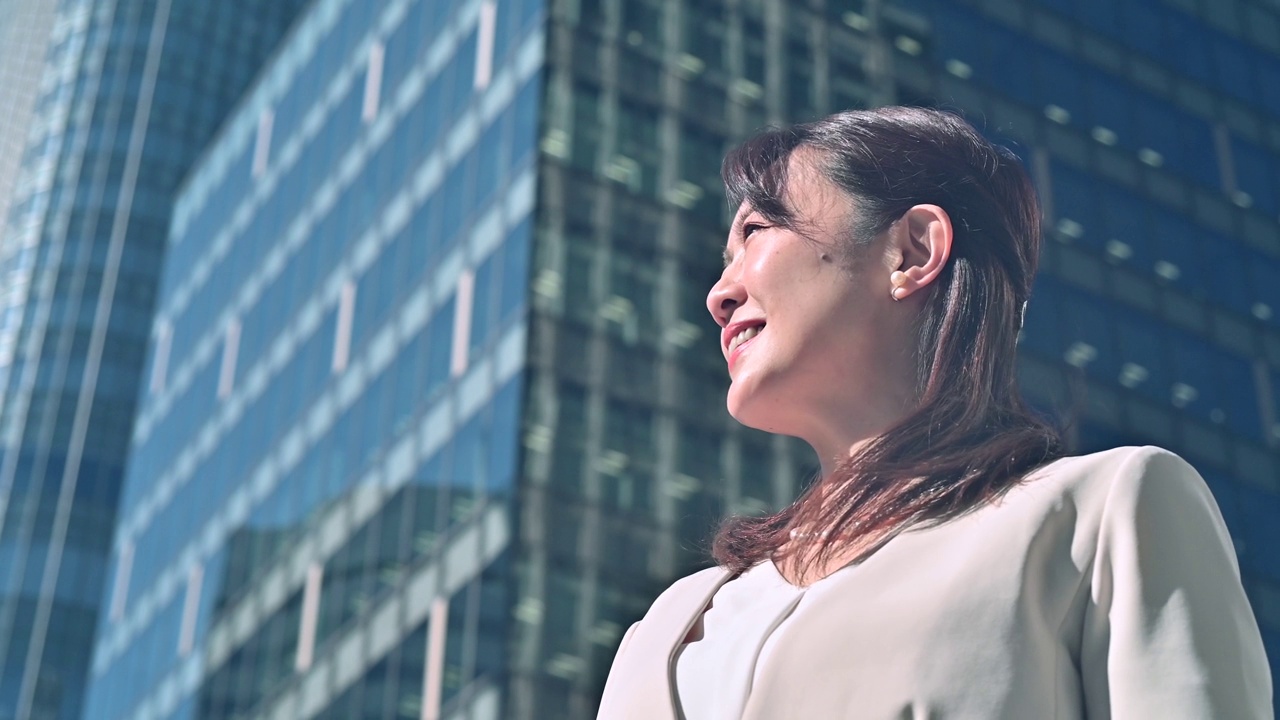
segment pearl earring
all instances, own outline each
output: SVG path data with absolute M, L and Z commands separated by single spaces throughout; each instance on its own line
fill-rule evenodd
M 891 298 L 896 302 L 902 300 L 898 293 L 906 291 L 905 285 L 908 279 L 904 272 L 898 271 L 894 271 L 890 276 L 890 283 L 894 286 L 891 291 Z

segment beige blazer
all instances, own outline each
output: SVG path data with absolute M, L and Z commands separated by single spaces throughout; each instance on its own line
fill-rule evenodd
M 1026 720 L 1212 718 L 1216 720 L 1273 718 L 1271 678 L 1255 618 L 1244 594 L 1232 545 L 1214 501 L 1197 471 L 1175 454 L 1150 446 L 1121 448 L 1057 461 L 1041 468 L 997 502 L 946 524 L 902 532 L 858 565 L 847 566 L 825 581 L 839 584 L 798 606 L 755 675 L 743 719 L 818 718 L 937 720 L 954 718 Z M 675 582 L 625 635 L 608 678 L 598 717 L 604 720 L 671 720 L 681 716 L 673 682 L 673 655 L 718 588 L 732 579 L 727 571 L 713 567 Z

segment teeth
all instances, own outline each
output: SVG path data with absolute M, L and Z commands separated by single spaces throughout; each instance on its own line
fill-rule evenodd
M 756 336 L 764 326 L 760 326 L 752 326 L 743 330 L 731 339 L 727 350 L 731 353 L 740 345 Z

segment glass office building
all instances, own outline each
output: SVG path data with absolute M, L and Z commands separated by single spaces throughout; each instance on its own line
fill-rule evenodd
M 526 359 L 528 274 L 536 199 L 536 135 L 545 39 L 540 2 L 315 0 L 188 177 L 173 213 L 167 260 L 119 522 L 89 701 L 93 717 L 416 717 L 432 706 L 495 716 L 508 654 L 520 413 Z
M 95 718 L 591 718 L 620 635 L 674 577 L 707 563 L 707 538 L 723 513 L 763 511 L 790 500 L 815 466 L 806 446 L 740 428 L 724 411 L 725 371 L 703 297 L 717 276 L 727 216 L 717 172 L 724 149 L 759 126 L 896 101 L 954 107 L 1024 158 L 1045 198 L 1049 238 L 1021 349 L 1026 392 L 1038 405 L 1071 421 L 1070 441 L 1081 453 L 1125 442 L 1163 444 L 1190 459 L 1209 480 L 1235 538 L 1248 589 L 1273 658 L 1280 656 L 1280 566 L 1272 553 L 1280 514 L 1276 404 L 1280 367 L 1280 208 L 1276 208 L 1280 115 L 1277 8 L 1248 0 L 1035 1 L 1031 0 L 316 0 L 180 189 L 108 584 L 89 700 Z
M 56 3 L 4 2 L 5 62 L 4 155 L 19 134 L 24 148 L 3 182 L 9 212 L 0 237 L 0 543 L 0 718 L 72 720 L 79 717 L 114 519 L 175 186 L 286 27 L 299 2 L 225 2 L 210 6 L 194 0 L 66 0 Z
M 14 181 L 24 149 L 29 122 L 41 76 L 55 9 L 54 4 L 37 0 L 0 0 L 0 17 L 7 18 L 0 26 L 0 106 L 6 109 L 0 117 L 0 227 L 7 216 Z M 0 378 L 0 388 L 5 383 Z M 4 233 L 0 232 L 0 243 Z

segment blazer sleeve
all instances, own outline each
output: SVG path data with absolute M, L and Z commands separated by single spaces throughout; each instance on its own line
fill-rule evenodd
M 608 716 L 608 710 L 615 696 L 618 692 L 618 686 L 623 682 L 618 671 L 620 661 L 629 642 L 640 622 L 638 621 L 631 625 L 624 635 L 616 652 L 608 674 L 600 705 L 597 718 L 603 718 Z
M 1273 718 L 1271 678 L 1258 626 L 1243 589 L 1234 550 L 1216 503 L 1200 475 L 1182 458 L 1161 448 L 1143 447 L 1122 460 L 1111 482 L 1101 514 L 1081 643 L 1081 673 L 1088 718 L 1211 718 L 1218 720 Z

